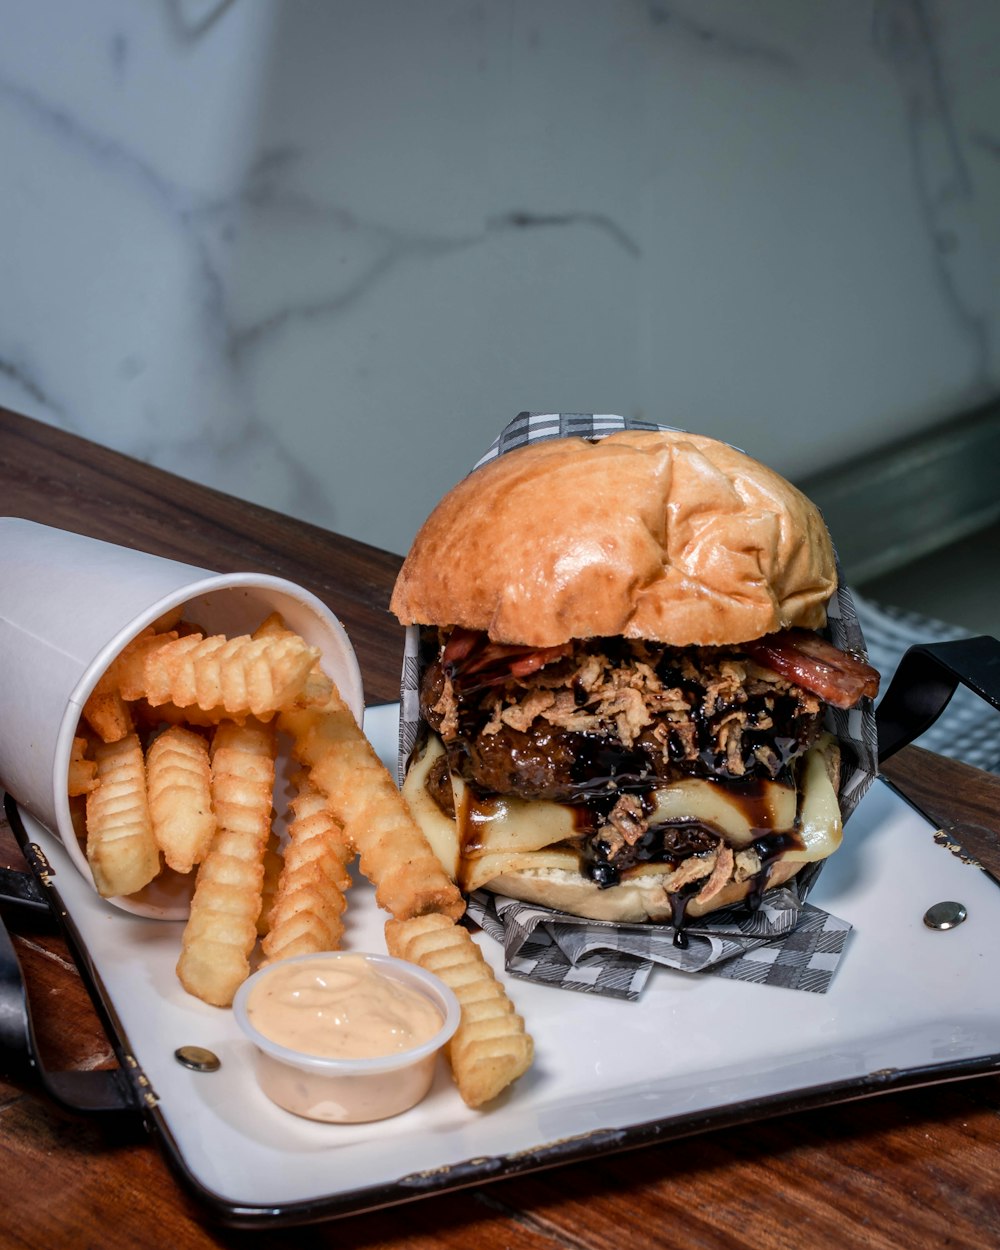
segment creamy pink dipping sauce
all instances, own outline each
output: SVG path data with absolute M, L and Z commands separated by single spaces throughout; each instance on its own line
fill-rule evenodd
M 297 1115 L 330 1123 L 356 1123 L 394 1116 L 417 1104 L 431 1088 L 440 1051 L 458 1028 L 462 1011 L 454 994 L 444 983 L 414 964 L 373 953 L 331 952 L 293 957 L 258 970 L 240 987 L 233 1004 L 234 1019 L 253 1045 L 255 1069 L 261 1090 L 277 1105 Z
M 253 987 L 246 1004 L 248 1020 L 259 1032 L 279 1044 L 306 1054 L 335 1059 L 365 1059 L 410 1050 L 430 1040 L 442 1028 L 443 1016 L 426 995 L 387 976 L 362 956 L 344 956 L 277 965 Z

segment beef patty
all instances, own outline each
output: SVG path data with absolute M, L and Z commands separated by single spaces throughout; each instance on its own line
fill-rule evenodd
M 421 685 L 421 715 L 445 743 L 451 768 L 481 792 L 587 803 L 603 792 L 641 790 L 689 775 L 726 779 L 783 776 L 795 759 L 812 745 L 821 730 L 824 706 L 818 698 L 750 660 L 736 648 L 677 648 L 619 639 L 589 640 L 521 677 L 495 664 L 484 682 L 481 648 L 478 664 L 443 660 L 443 638 L 433 638 Z M 475 670 L 475 680 L 465 677 L 468 666 Z

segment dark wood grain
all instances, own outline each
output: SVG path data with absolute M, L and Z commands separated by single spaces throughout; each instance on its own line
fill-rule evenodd
M 393 701 L 398 697 L 402 644 L 401 631 L 388 612 L 388 598 L 401 558 L 171 475 L 56 429 L 0 409 L 0 514 L 17 516 L 224 573 L 237 571 L 260 572 L 283 577 L 314 592 L 339 616 L 357 646 L 369 703 Z
M 676 1250 L 791 1250 L 806 1247 L 888 1250 L 901 1246 L 994 1249 L 1000 1241 L 1000 1081 L 991 1077 L 879 1097 L 646 1148 L 306 1228 L 243 1233 L 212 1226 L 135 1122 L 71 1116 L 51 1104 L 31 1083 L 0 1076 L 0 1172 L 4 1184 L 0 1242 L 5 1247 L 85 1246 L 113 1250 L 135 1247 L 311 1247 L 484 1250 L 617 1250 L 622 1246 Z M 223 571 L 246 569 L 283 575 L 313 590 L 341 616 L 357 649 L 371 703 L 396 698 L 402 634 L 385 609 L 398 558 L 160 472 L 49 427 L 0 411 L 0 510 Z M 40 1048 L 51 1066 L 108 1067 L 114 1061 L 82 982 L 60 938 L 25 913 L 4 912 L 29 984 Z M 909 747 L 892 760 L 892 781 L 923 805 L 949 801 L 933 818 L 967 822 L 995 836 L 998 826 L 995 780 Z M 9 832 L 0 827 L 0 864 L 20 863 Z
M 982 772 L 963 763 L 949 760 L 918 747 L 911 747 L 903 757 L 891 757 L 883 766 L 883 774 L 947 836 L 940 839 L 978 862 L 1000 882 L 1000 838 L 996 835 L 1000 810 L 1000 776 Z M 961 811 L 956 810 L 954 798 L 956 794 L 962 795 Z

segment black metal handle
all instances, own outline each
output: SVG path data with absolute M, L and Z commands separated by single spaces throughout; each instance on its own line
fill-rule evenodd
M 1000 711 L 1000 641 L 987 634 L 971 638 L 912 646 L 905 652 L 877 708 L 878 754 L 880 764 L 923 734 L 943 712 L 959 685 L 964 685 Z
M 37 1079 L 52 1099 L 68 1109 L 79 1112 L 134 1111 L 140 1109 L 122 1069 L 49 1071 L 39 1057 L 22 969 L 6 926 L 0 916 L 0 1045 L 6 1070 L 14 1077 Z
M 125 1068 L 86 1070 L 49 1070 L 39 1055 L 23 971 L 3 916 L 0 912 L 0 1067 L 14 1078 L 38 1081 L 52 1100 L 72 1111 L 90 1113 L 135 1112 L 142 1110 L 142 1099 Z M 0 901 L 12 906 L 29 909 L 36 915 L 44 909 L 54 921 L 59 922 L 58 908 L 52 906 L 37 876 L 7 869 L 0 881 Z M 4 795 L 5 811 L 16 836 L 22 827 L 16 806 L 9 795 Z
M 52 919 L 49 903 L 35 877 L 28 873 L 0 866 L 0 904 L 9 904 L 20 910 L 29 911 L 43 918 Z

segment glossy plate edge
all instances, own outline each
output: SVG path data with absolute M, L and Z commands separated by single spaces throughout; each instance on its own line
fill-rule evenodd
M 468 1159 L 431 1171 L 405 1174 L 393 1181 L 281 1205 L 251 1205 L 229 1202 L 203 1184 L 187 1165 L 155 1098 L 143 1099 L 143 1076 L 126 1033 L 85 944 L 51 877 L 44 870 L 44 854 L 30 839 L 16 803 L 6 795 L 5 810 L 12 829 L 62 931 L 121 1066 L 135 1088 L 143 1122 L 155 1136 L 172 1171 L 212 1221 L 234 1229 L 303 1225 L 382 1209 L 455 1190 L 755 1122 L 937 1084 L 962 1081 L 1000 1073 L 1000 1053 L 907 1068 L 887 1068 L 860 1076 L 809 1086 L 619 1128 L 598 1129 L 509 1154 Z

